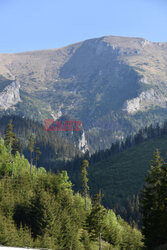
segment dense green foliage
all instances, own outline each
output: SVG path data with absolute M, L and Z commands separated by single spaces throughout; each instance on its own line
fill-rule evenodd
M 90 225 L 86 222 L 93 212 L 97 214 L 92 205 L 90 198 L 87 198 L 87 210 L 85 210 L 85 205 L 84 198 L 78 193 L 74 194 L 72 190 L 72 185 L 68 178 L 67 172 L 64 171 L 56 174 L 49 172 L 42 168 L 36 168 L 33 164 L 30 176 L 30 165 L 27 159 L 22 155 L 17 152 L 12 158 L 12 162 L 9 161 L 9 150 L 5 145 L 3 139 L 0 142 L 0 174 L 1 178 L 0 183 L 0 244 L 8 246 L 19 246 L 36 247 L 56 249 L 98 249 L 98 242 L 95 237 L 92 242 Z M 105 212 L 102 222 L 102 243 L 103 249 L 140 249 L 142 245 L 141 241 L 142 237 L 140 232 L 136 229 L 133 229 L 119 217 L 117 217 L 112 210 L 107 210 L 102 207 Z
M 5 130 L 4 135 L 4 141 L 6 145 L 7 146 L 9 147 L 10 157 L 10 163 L 12 160 L 12 153 L 14 153 L 14 154 L 18 151 L 19 151 L 20 148 L 19 147 L 18 141 L 16 137 L 16 135 L 13 131 L 13 127 L 12 120 L 10 120 Z
M 102 161 L 90 166 L 89 170 L 89 178 L 91 190 L 95 193 L 97 188 L 102 190 L 104 194 L 104 205 L 108 207 L 114 207 L 118 203 L 123 205 L 121 206 L 126 206 L 128 197 L 132 199 L 134 195 L 138 195 L 144 184 L 144 177 L 147 172 L 149 168 L 149 163 L 152 158 L 153 152 L 158 148 L 165 159 L 167 158 L 166 155 L 167 150 L 166 148 L 167 140 L 167 136 L 165 135 L 149 140 L 142 143 L 113 156 L 109 157 Z M 137 198 L 134 198 L 134 201 L 137 206 Z
M 87 199 L 89 187 L 88 185 L 88 181 L 87 174 L 88 176 L 87 169 L 87 168 L 89 164 L 87 160 L 84 160 L 81 165 L 81 175 L 82 181 L 83 195 L 85 199 L 85 211 L 87 208 Z
M 158 148 L 165 159 L 167 159 L 166 155 L 167 151 L 166 145 L 167 143 L 167 123 L 165 122 L 163 126 L 156 125 L 156 127 L 151 126 L 140 130 L 138 133 L 133 136 L 128 136 L 124 142 L 117 142 L 111 145 L 111 148 L 107 150 L 102 150 L 90 156 L 88 154 L 84 156 L 90 161 L 90 166 L 88 170 L 89 185 L 92 194 L 94 194 L 100 189 L 104 195 L 103 204 L 105 207 L 112 208 L 127 221 L 132 224 L 136 224 L 141 227 L 141 215 L 139 211 L 139 195 L 140 191 L 143 187 L 144 181 L 144 177 L 147 172 L 154 151 Z M 82 159 L 77 158 L 73 161 L 68 163 L 66 169 L 74 185 L 75 190 L 81 190 L 80 167 Z
M 30 174 L 31 172 L 33 159 L 32 156 L 33 158 L 32 153 L 33 155 L 35 148 L 34 150 L 35 146 L 35 140 L 34 135 L 32 135 L 29 137 L 28 144 L 28 149 L 30 153 Z
M 155 150 L 154 157 L 150 165 L 150 170 L 148 171 L 148 175 L 146 175 L 146 180 L 142 194 L 142 201 L 143 223 L 143 233 L 145 237 L 144 239 L 145 245 L 149 250 L 154 249 L 158 246 L 167 243 L 167 165 L 164 161 L 160 156 L 159 150 Z
M 49 131 L 44 131 L 43 125 L 33 121 L 17 116 L 3 116 L 0 120 L 0 133 L 3 138 L 4 134 L 4 130 L 6 129 L 8 123 L 12 118 L 13 131 L 16 135 L 18 139 L 21 146 L 21 152 L 31 161 L 31 154 L 28 148 L 28 142 L 31 135 L 35 135 L 35 148 L 40 148 L 41 154 L 37 162 L 40 167 L 41 165 L 48 169 L 53 168 L 57 168 L 61 165 L 63 165 L 66 160 L 70 160 L 77 156 L 81 156 L 81 153 L 68 138 L 62 138 L 58 133 Z M 36 151 L 34 155 L 34 159 L 36 162 Z
M 164 156 L 166 152 L 166 122 L 161 129 L 157 124 L 156 128 L 150 127 L 141 131 L 133 137 L 128 137 L 125 142 L 112 144 L 111 148 L 116 150 L 101 151 L 90 157 L 88 151 L 84 156 L 75 158 L 73 162 L 67 164 L 72 178 L 76 172 L 74 180 L 79 183 L 82 182 L 82 194 L 73 192 L 73 186 L 69 179 L 67 172 L 63 170 L 56 174 L 50 171 L 48 174 L 44 168 L 38 168 L 32 164 L 38 160 L 41 153 L 39 146 L 36 146 L 36 139 L 34 134 L 30 135 L 27 145 L 30 155 L 31 163 L 21 154 L 16 150 L 20 149 L 16 135 L 13 131 L 13 125 L 11 119 L 4 132 L 5 136 L 0 141 L 0 244 L 5 245 L 35 247 L 44 247 L 54 249 L 99 249 L 111 249 L 143 249 L 142 236 L 140 232 L 136 227 L 136 223 L 141 227 L 141 216 L 139 210 L 140 203 L 137 194 L 140 188 L 136 185 L 138 180 L 142 183 L 141 177 L 140 173 L 144 174 L 152 152 L 158 145 Z M 154 158 L 150 164 L 151 168 L 145 178 L 146 181 L 142 192 L 141 209 L 143 217 L 142 222 L 142 229 L 146 249 L 163 249 L 166 243 L 167 225 L 166 209 L 167 207 L 166 199 L 167 187 L 167 163 L 161 158 L 158 149 L 154 154 Z M 120 216 L 115 214 L 113 210 L 106 209 L 101 203 L 103 196 L 100 192 L 96 193 L 100 188 L 105 195 L 103 204 L 107 204 L 107 199 L 111 199 L 113 204 L 116 204 L 115 208 L 117 213 L 123 214 L 124 218 L 130 222 L 131 226 L 126 223 Z M 112 162 L 111 172 L 114 163 L 120 172 L 116 172 L 116 168 L 113 169 L 112 176 L 103 169 L 97 174 L 100 169 L 101 163 L 110 163 L 110 158 Z M 123 189 L 116 190 L 114 195 L 114 184 L 118 173 L 120 180 L 120 185 L 124 185 Z M 130 180 L 128 174 L 135 176 L 133 191 L 130 188 L 131 178 Z M 111 183 L 112 186 L 110 192 L 111 198 L 107 189 L 103 188 Z M 91 200 L 89 196 L 89 184 L 90 182 L 90 194 L 97 193 Z M 89 169 L 89 182 L 87 168 L 90 160 L 91 165 Z M 80 165 L 80 168 L 73 169 L 76 163 Z M 101 161 L 97 160 L 96 156 L 102 156 Z M 122 192 L 122 197 L 117 197 L 117 193 Z M 78 171 L 80 174 L 80 181 L 78 182 Z M 103 183 L 103 177 L 105 173 L 106 175 Z M 131 193 L 132 199 L 128 198 Z M 133 165 L 138 168 L 133 169 Z M 129 186 L 124 184 L 129 182 Z M 108 157 L 103 157 L 108 154 Z
M 102 205 L 101 204 L 101 199 L 102 197 L 101 192 L 99 192 L 93 197 L 92 202 L 92 207 L 91 212 L 88 217 L 87 220 L 88 226 L 88 230 L 90 234 L 91 239 L 97 239 L 95 238 L 99 237 L 101 241 L 101 233 L 103 232 L 104 228 L 104 224 L 103 222 L 106 216 L 106 211 Z
M 103 203 L 104 207 L 113 208 L 116 213 L 121 215 L 126 221 L 132 225 L 137 224 L 140 228 L 141 224 L 141 215 L 139 211 L 139 198 L 137 194 L 139 193 L 143 186 L 144 180 L 144 176 L 148 169 L 149 162 L 155 149 L 158 147 L 165 158 L 166 156 L 166 145 L 167 123 L 164 123 L 161 129 L 158 124 L 156 127 L 150 126 L 140 130 L 138 133 L 132 136 L 128 136 L 124 142 L 117 142 L 111 145 L 110 149 L 100 151 L 90 156 L 89 156 L 88 152 L 81 157 L 79 152 L 75 148 L 73 144 L 60 137 L 54 132 L 46 132 L 40 124 L 21 118 L 13 116 L 14 131 L 17 135 L 22 146 L 21 152 L 31 161 L 31 155 L 28 149 L 28 140 L 33 133 L 35 136 L 35 146 L 33 154 L 33 162 L 48 169 L 57 170 L 57 169 L 66 170 L 74 186 L 74 190 L 81 192 L 82 188 L 81 173 L 81 164 L 84 159 L 89 160 L 90 166 L 88 170 L 88 174 L 90 190 L 91 195 L 94 195 L 100 188 L 104 196 Z M 1 134 L 3 135 L 5 128 L 11 117 L 3 117 L 1 120 Z M 65 162 L 61 160 L 71 159 L 75 157 L 74 161 Z

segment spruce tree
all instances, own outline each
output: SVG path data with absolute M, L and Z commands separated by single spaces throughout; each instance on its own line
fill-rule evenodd
M 36 163 L 36 167 L 37 165 L 37 163 L 39 159 L 41 154 L 40 147 L 38 146 L 36 146 L 35 151 L 36 155 L 35 157 Z
M 28 145 L 28 149 L 30 153 L 30 173 L 31 175 L 33 160 L 33 155 L 35 144 L 35 140 L 34 135 L 31 135 L 29 138 Z
M 4 132 L 4 137 L 5 145 L 9 147 L 10 157 L 10 163 L 12 160 L 12 153 L 14 153 L 15 154 L 17 150 L 18 152 L 20 148 L 18 142 L 18 141 L 16 137 L 16 135 L 13 131 L 13 128 L 12 119 L 11 119 L 8 124 L 7 127 Z
M 101 205 L 102 195 L 100 190 L 93 198 L 92 203 L 92 209 L 90 214 L 87 219 L 87 221 L 88 231 L 92 240 L 96 240 L 97 236 L 99 239 L 99 249 L 101 249 L 101 240 L 102 234 L 104 227 L 104 218 L 106 214 L 106 212 L 105 208 Z
M 88 176 L 87 169 L 89 165 L 88 161 L 87 160 L 83 160 L 82 164 L 81 165 L 81 171 L 82 183 L 83 191 L 83 195 L 85 199 L 85 211 L 87 208 L 87 197 L 89 188 L 88 183 L 88 179 L 87 174 Z
M 142 229 L 144 237 L 145 246 L 149 249 L 153 249 L 158 246 L 167 242 L 167 166 L 162 159 L 158 150 L 154 154 L 153 160 L 151 161 L 150 168 L 146 177 L 145 184 L 142 194 L 142 203 L 143 223 L 143 227 Z

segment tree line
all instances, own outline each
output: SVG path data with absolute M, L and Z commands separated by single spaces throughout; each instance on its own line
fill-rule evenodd
M 40 167 L 38 169 L 33 163 L 28 161 L 25 157 L 16 150 L 17 138 L 13 130 L 12 122 L 10 121 L 5 131 L 4 140 L 0 139 L 0 233 L 0 244 L 8 246 L 31 247 L 58 249 L 93 249 L 139 249 L 143 246 L 141 232 L 137 229 L 132 227 L 112 211 L 105 208 L 101 203 L 102 196 L 100 192 L 90 199 L 88 183 L 87 170 L 89 164 L 87 160 L 84 160 L 81 165 L 82 193 L 74 193 L 66 171 L 54 173 L 50 171 L 47 173 L 45 169 Z M 31 154 L 34 149 L 34 140 L 30 136 L 29 143 L 29 148 Z
M 66 171 L 59 172 L 56 174 L 52 172 L 47 173 L 44 168 L 36 168 L 32 161 L 29 163 L 23 155 L 18 152 L 19 146 L 17 137 L 13 130 L 12 120 L 10 121 L 4 133 L 4 140 L 0 140 L 0 174 L 1 178 L 0 183 L 0 244 L 5 245 L 36 247 L 48 247 L 54 249 L 101 249 L 104 245 L 103 249 L 141 249 L 144 247 L 147 249 L 154 249 L 160 246 L 165 249 L 167 241 L 167 163 L 162 159 L 158 150 L 154 153 L 153 158 L 150 164 L 150 169 L 145 178 L 145 184 L 141 194 L 140 203 L 140 207 L 142 215 L 142 235 L 137 228 L 131 226 L 118 216 L 111 210 L 106 209 L 101 203 L 103 195 L 98 189 L 96 194 L 91 198 L 89 194 L 88 175 L 87 171 L 89 164 L 88 160 L 83 160 L 80 166 L 82 189 L 82 193 L 74 193 Z M 30 153 L 34 152 L 34 137 L 30 136 L 28 145 Z

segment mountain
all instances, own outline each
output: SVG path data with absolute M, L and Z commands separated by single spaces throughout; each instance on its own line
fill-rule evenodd
M 87 142 L 90 152 L 109 147 L 114 140 L 125 138 L 127 134 L 135 132 L 140 128 L 153 123 L 162 122 L 166 119 L 167 115 L 167 43 L 153 43 L 141 38 L 133 38 L 110 36 L 83 41 L 63 48 L 14 54 L 0 54 L 0 105 L 1 115 L 6 114 L 15 114 L 43 122 L 43 120 L 48 118 L 61 119 L 61 117 L 68 115 L 71 120 L 78 120 L 82 121 L 84 133 L 81 138 L 83 147 Z

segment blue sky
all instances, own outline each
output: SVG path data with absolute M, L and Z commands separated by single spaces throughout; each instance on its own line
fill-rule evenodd
M 152 41 L 167 42 L 167 0 L 0 0 L 0 53 L 9 53 L 42 49 L 57 48 L 73 43 L 91 38 L 99 37 L 107 35 L 125 36 L 142 37 Z

